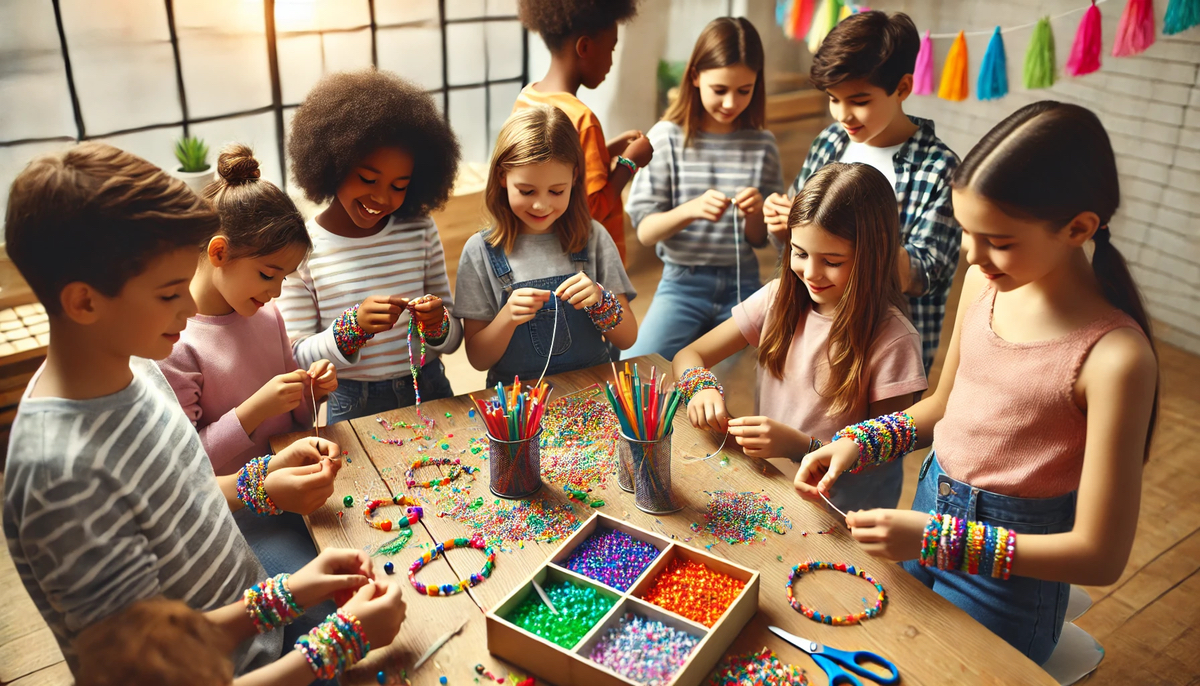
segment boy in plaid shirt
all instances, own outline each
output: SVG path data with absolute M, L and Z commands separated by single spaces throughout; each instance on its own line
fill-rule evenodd
M 905 115 L 901 104 L 911 94 L 919 36 L 909 16 L 873 11 L 853 15 L 840 23 L 828 35 L 815 56 L 810 74 L 813 84 L 829 95 L 831 114 L 836 121 L 818 136 L 787 196 L 794 197 L 811 175 L 829 162 L 866 163 L 881 171 L 895 187 L 900 213 L 902 250 L 897 265 L 903 290 L 910 298 L 911 318 L 922 339 L 923 360 L 927 374 L 937 351 L 948 294 L 958 265 L 961 236 L 952 214 L 950 179 L 959 159 L 934 133 L 933 121 Z M 788 245 L 787 219 L 791 204 L 789 197 L 774 193 L 764 202 L 764 215 L 772 236 Z

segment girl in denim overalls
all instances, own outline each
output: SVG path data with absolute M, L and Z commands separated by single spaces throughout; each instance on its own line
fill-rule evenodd
M 567 116 L 553 107 L 536 107 L 518 112 L 508 120 L 498 136 L 486 190 L 486 204 L 493 226 L 469 238 L 463 250 L 456 282 L 456 314 L 462 317 L 467 356 L 474 368 L 488 371 L 487 384 L 510 383 L 518 376 L 532 382 L 543 374 L 552 375 L 610 362 L 609 343 L 622 350 L 632 345 L 637 335 L 637 323 L 627 303 L 636 295 L 611 236 L 588 215 L 584 185 L 584 163 L 577 133 Z
M 952 179 L 954 214 L 961 226 L 970 264 L 938 390 L 906 411 L 843 429 L 832 444 L 806 457 L 795 479 L 800 494 L 815 499 L 843 473 L 887 462 L 911 450 L 933 445 L 921 468 L 913 511 L 880 509 L 849 513 L 847 525 L 869 553 L 902 562 L 906 570 L 1041 665 L 1052 655 L 1062 629 L 1071 583 L 1107 586 L 1121 577 L 1137 526 L 1142 475 L 1157 406 L 1157 364 L 1147 316 L 1123 258 L 1111 242 L 1109 226 L 1120 198 L 1114 153 L 1102 125 L 1092 112 L 1074 105 L 1043 101 L 1022 108 L 989 132 L 959 166 Z M 1090 262 L 1084 249 L 1089 240 L 1095 244 Z

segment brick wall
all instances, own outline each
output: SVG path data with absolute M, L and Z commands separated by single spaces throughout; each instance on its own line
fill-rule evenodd
M 968 37 L 972 98 L 962 103 L 945 102 L 932 96 L 915 96 L 905 106 L 909 113 L 934 119 L 939 135 L 962 157 L 990 127 L 1017 108 L 1044 98 L 1081 104 L 1096 112 L 1108 131 L 1117 154 L 1122 193 L 1120 211 L 1112 224 L 1113 240 L 1126 256 L 1147 300 L 1160 338 L 1200 354 L 1200 27 L 1172 37 L 1159 36 L 1156 43 L 1139 56 L 1111 58 L 1112 41 L 1125 0 L 1110 0 L 1099 5 L 1103 14 L 1104 46 L 1101 71 L 1079 78 L 1067 77 L 1062 71 L 1082 13 L 1076 13 L 1053 21 L 1060 80 L 1048 90 L 1026 91 L 1021 86 L 1022 65 L 1030 29 L 1004 34 L 1011 94 L 999 101 L 981 102 L 975 99 L 975 81 L 989 36 Z M 922 32 L 976 31 L 1021 24 L 1084 5 L 1083 0 L 874 0 L 871 8 L 909 13 Z M 936 80 L 952 40 L 934 40 Z M 1167 0 L 1154 0 L 1159 31 Z

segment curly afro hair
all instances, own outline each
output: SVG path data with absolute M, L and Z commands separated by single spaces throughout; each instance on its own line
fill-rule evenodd
M 551 51 L 557 51 L 569 36 L 592 35 L 618 23 L 629 20 L 636 15 L 639 0 L 519 0 L 518 16 L 525 28 L 538 33 Z
M 316 84 L 294 114 L 288 148 L 294 179 L 310 201 L 324 203 L 334 198 L 337 189 L 360 161 L 381 147 L 398 147 L 408 152 L 414 159 L 414 171 L 404 203 L 394 214 L 401 218 L 424 216 L 442 207 L 449 198 L 461 156 L 460 144 L 430 96 L 419 87 L 389 72 L 369 69 L 329 74 Z

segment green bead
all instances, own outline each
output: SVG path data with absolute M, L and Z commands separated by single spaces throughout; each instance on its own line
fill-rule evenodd
M 343 499 L 343 503 L 345 507 L 353 507 L 354 501 L 353 496 L 347 494 Z

